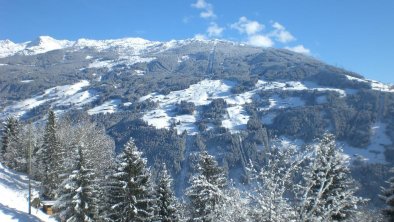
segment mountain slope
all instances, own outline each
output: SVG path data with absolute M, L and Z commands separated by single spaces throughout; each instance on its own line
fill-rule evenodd
M 0 41 L 0 120 L 14 114 L 21 119 L 42 122 L 48 110 L 52 109 L 59 115 L 84 116 L 105 127 L 108 134 L 115 140 L 118 152 L 131 136 L 147 158 L 150 167 L 164 161 L 174 177 L 177 194 L 181 196 L 192 172 L 196 152 L 204 149 L 214 156 L 234 181 L 244 182 L 247 166 L 250 160 L 256 167 L 263 166 L 266 154 L 276 137 L 287 143 L 295 143 L 300 146 L 310 143 L 327 131 L 333 133 L 344 150 L 353 160 L 352 171 L 362 186 L 362 195 L 373 200 L 372 206 L 382 204 L 376 197 L 384 183 L 384 171 L 394 164 L 394 90 L 393 86 L 366 79 L 359 74 L 326 64 L 314 58 L 282 49 L 262 48 L 221 40 L 200 40 L 192 39 L 163 42 L 151 41 L 138 38 L 129 38 L 110 40 L 96 40 L 80 39 L 76 41 L 58 40 L 48 37 L 41 37 L 36 41 L 18 44 L 7 41 Z
M 175 129 L 179 135 L 185 131 L 188 136 L 211 134 L 251 134 L 248 122 L 258 121 L 273 136 L 309 142 L 326 131 L 334 133 L 344 146 L 349 155 L 361 155 L 374 163 L 384 163 L 393 161 L 394 147 L 394 87 L 366 79 L 360 75 L 328 65 L 311 57 L 281 49 L 255 47 L 223 40 L 175 40 L 167 42 L 150 41 L 139 38 L 129 38 L 113 40 L 94 40 L 80 39 L 76 41 L 56 40 L 50 37 L 40 37 L 35 41 L 18 44 L 5 40 L 0 43 L 0 72 L 1 120 L 10 115 L 16 115 L 24 119 L 40 120 L 49 108 L 53 109 L 59 114 L 70 112 L 83 111 L 103 122 L 120 147 L 129 136 L 136 136 L 123 131 L 124 123 L 139 124 L 137 120 L 145 120 L 144 126 L 157 131 Z M 258 140 L 251 148 L 253 153 L 258 152 L 262 141 Z M 216 143 L 209 148 L 216 153 Z

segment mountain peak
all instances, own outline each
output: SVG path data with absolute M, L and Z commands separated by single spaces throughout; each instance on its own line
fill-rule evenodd
M 44 53 L 50 51 L 63 48 L 70 47 L 74 44 L 74 42 L 66 40 L 58 40 L 53 38 L 49 36 L 39 36 L 37 39 L 28 43 L 25 50 L 22 54 L 27 54 L 27 55 Z
M 51 43 L 59 41 L 49 36 L 40 36 L 38 37 L 34 40 L 28 43 L 27 46 L 28 47 L 32 47 L 42 45 L 47 43 Z
M 25 46 L 25 44 L 23 43 L 19 44 L 15 43 L 8 39 L 4 40 L 0 40 L 0 58 L 9 56 L 13 55 L 19 51 L 23 50 Z

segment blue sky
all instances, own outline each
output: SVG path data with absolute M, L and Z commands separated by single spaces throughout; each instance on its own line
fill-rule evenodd
M 331 64 L 359 73 L 369 78 L 389 83 L 394 83 L 394 0 L 235 0 L 76 0 L 0 0 L 0 39 L 9 39 L 15 42 L 22 42 L 32 40 L 41 35 L 48 35 L 58 39 L 66 39 L 75 40 L 79 38 L 106 39 L 128 37 L 138 37 L 161 41 L 196 37 L 203 38 L 216 38 L 247 42 L 254 45 L 287 48 L 309 54 Z

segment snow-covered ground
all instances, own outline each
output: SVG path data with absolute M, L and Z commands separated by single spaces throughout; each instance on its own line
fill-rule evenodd
M 374 124 L 371 130 L 372 130 L 371 144 L 365 148 L 358 148 L 350 146 L 345 143 L 338 143 L 342 147 L 345 153 L 351 157 L 356 157 L 358 156 L 366 160 L 371 163 L 386 163 L 384 152 L 385 150 L 385 145 L 393 144 L 391 140 L 385 133 L 386 127 L 386 123 L 377 122 L 379 123 Z
M 91 109 L 90 109 L 87 111 L 89 115 L 99 114 L 100 113 L 104 114 L 109 113 L 113 113 L 117 111 L 118 109 L 119 104 L 121 104 L 121 100 L 119 99 L 112 99 L 112 100 L 104 102 L 104 103 Z
M 178 123 L 177 128 L 184 130 L 191 134 L 197 132 L 195 122 L 198 118 L 198 108 L 200 106 L 209 104 L 214 99 L 222 98 L 227 102 L 228 106 L 227 111 L 228 115 L 225 115 L 221 125 L 227 128 L 232 132 L 237 132 L 244 128 L 249 118 L 244 108 L 245 104 L 252 102 L 252 98 L 260 91 L 277 90 L 299 91 L 304 90 L 334 91 L 337 92 L 342 96 L 346 96 L 346 91 L 341 89 L 320 87 L 319 85 L 308 82 L 299 82 L 295 81 L 281 82 L 271 82 L 260 80 L 256 83 L 255 89 L 239 94 L 233 94 L 230 89 L 236 85 L 236 82 L 217 80 L 208 80 L 206 79 L 192 85 L 187 89 L 171 92 L 167 95 L 162 95 L 155 93 L 149 94 L 140 98 L 140 101 L 151 100 L 158 103 L 158 108 L 147 112 L 142 119 L 157 128 L 169 128 L 173 122 Z M 269 107 L 261 107 L 261 109 L 266 111 L 291 107 L 304 106 L 304 101 L 297 97 L 281 98 L 277 95 L 269 99 L 270 103 Z M 176 105 L 182 101 L 193 102 L 197 108 L 197 111 L 192 115 L 177 115 L 173 111 Z M 273 120 L 266 119 L 266 123 Z
M 223 98 L 230 98 L 231 94 L 230 90 L 234 83 L 228 81 L 214 80 L 204 80 L 200 82 L 192 85 L 188 88 L 184 90 L 174 91 L 166 95 L 161 95 L 154 93 L 148 95 L 140 98 L 140 102 L 149 99 L 155 102 L 158 102 L 159 106 L 157 109 L 150 111 L 143 116 L 143 120 L 147 121 L 150 124 L 158 128 L 168 128 L 174 121 L 179 124 L 177 125 L 181 131 L 185 130 L 189 133 L 196 133 L 196 128 L 195 123 L 198 112 L 196 112 L 192 115 L 182 115 L 174 116 L 172 113 L 176 104 L 178 104 L 182 101 L 193 102 L 196 107 L 209 104 L 212 99 Z
M 392 86 L 385 84 L 382 83 L 377 81 L 370 80 L 371 82 L 371 86 L 373 90 L 388 92 L 394 92 L 394 86 Z
M 190 59 L 188 55 L 183 55 L 185 56 L 180 56 L 182 57 L 178 58 L 177 62 L 180 63 L 181 63 Z
M 43 94 L 21 101 L 9 106 L 4 109 L 3 114 L 7 115 L 11 113 L 16 116 L 22 116 L 30 110 L 43 104 L 49 102 L 51 102 L 53 108 L 60 106 L 69 106 L 80 107 L 97 99 L 97 91 L 88 89 L 83 91 L 83 89 L 91 84 L 86 80 L 82 80 L 74 84 L 68 85 L 58 86 L 45 90 Z
M 42 221 L 47 222 L 55 222 L 56 220 L 50 217 L 41 211 L 34 208 L 32 208 L 31 215 L 28 214 L 28 176 L 12 171 L 5 167 L 0 163 L 0 221 L 3 222 L 19 221 L 22 222 L 38 222 Z M 35 182 L 33 182 L 33 195 L 37 197 L 37 191 L 35 188 L 38 184 Z
M 293 97 L 281 98 L 280 96 L 276 96 L 276 95 L 270 98 L 269 99 L 269 105 L 266 107 L 259 108 L 261 109 L 259 110 L 266 111 L 274 109 L 282 109 L 286 108 L 304 106 L 305 104 L 305 103 L 301 98 L 297 97 Z
M 145 58 L 138 56 L 122 56 L 115 60 L 102 60 L 104 61 L 97 60 L 93 62 L 88 65 L 88 68 L 108 68 L 110 71 L 114 66 L 121 65 L 130 66 L 137 63 L 147 63 L 152 61 L 156 59 L 157 58 L 151 57 Z
M 136 75 L 141 76 L 145 74 L 145 71 L 144 70 L 140 70 L 136 69 L 134 70 L 135 74 Z
M 267 125 L 272 124 L 274 119 L 277 115 L 276 111 L 274 110 L 281 109 L 290 108 L 304 106 L 306 102 L 299 97 L 290 97 L 282 98 L 279 96 L 275 95 L 268 99 L 269 104 L 268 106 L 259 108 L 260 111 L 266 111 L 265 115 L 263 115 L 261 119 L 262 123 Z
M 354 77 L 346 75 L 346 76 L 349 80 L 361 82 L 368 83 L 371 85 L 371 89 L 379 91 L 390 92 L 394 92 L 394 87 L 390 85 L 385 84 L 374 80 L 364 79 Z

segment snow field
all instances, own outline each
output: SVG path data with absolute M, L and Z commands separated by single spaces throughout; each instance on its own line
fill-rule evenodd
M 88 65 L 88 68 L 107 68 L 111 71 L 113 67 L 118 65 L 122 65 L 131 66 L 137 63 L 147 63 L 152 61 L 156 59 L 157 58 L 152 57 L 148 58 L 144 58 L 139 56 L 122 56 L 118 58 L 120 59 L 112 60 L 107 60 L 101 61 L 97 60 L 93 62 Z M 140 74 L 138 72 L 137 70 L 137 74 Z
M 151 100 L 158 103 L 158 108 L 148 112 L 143 116 L 143 120 L 149 124 L 157 128 L 169 128 L 174 121 L 178 123 L 177 128 L 185 130 L 192 135 L 197 132 L 195 123 L 198 117 L 198 107 L 209 104 L 214 99 L 222 98 L 227 102 L 228 106 L 227 111 L 228 115 L 225 115 L 221 125 L 233 132 L 237 132 L 242 129 L 244 129 L 249 118 L 243 106 L 245 104 L 252 102 L 252 98 L 257 95 L 258 92 L 278 89 L 283 90 L 291 90 L 295 91 L 308 90 L 331 91 L 336 91 L 342 96 L 346 96 L 346 92 L 340 89 L 320 87 L 316 84 L 293 81 L 285 82 L 271 82 L 260 80 L 256 83 L 256 89 L 239 94 L 233 94 L 230 89 L 236 85 L 236 82 L 217 80 L 208 80 L 206 79 L 192 85 L 186 89 L 177 91 L 173 91 L 166 95 L 162 95 L 155 93 L 149 94 L 140 98 L 140 101 Z M 266 111 L 291 107 L 304 106 L 304 101 L 297 97 L 281 98 L 278 96 L 272 96 L 269 107 L 262 107 L 261 109 Z M 194 118 L 189 115 L 177 115 L 173 113 L 176 104 L 178 104 L 182 101 L 193 102 L 197 108 L 197 111 L 193 114 Z M 273 115 L 271 114 L 265 120 L 266 123 L 272 122 Z
M 386 92 L 394 92 L 394 87 L 392 85 L 388 85 L 374 80 L 362 79 L 346 75 L 346 79 L 347 78 L 350 80 L 357 81 L 361 82 L 368 83 L 370 84 L 372 89 L 374 90 Z
M 58 86 L 45 90 L 43 94 L 21 101 L 9 106 L 4 109 L 4 115 L 7 115 L 7 113 L 12 113 L 16 116 L 22 116 L 26 113 L 32 109 L 41 105 L 47 102 L 51 102 L 53 107 L 64 106 L 68 106 L 72 105 L 78 107 L 80 107 L 97 99 L 97 92 L 94 90 L 88 90 L 82 91 L 82 89 L 89 86 L 91 84 L 86 80 L 83 80 L 71 85 Z
M 38 222 L 42 221 L 47 222 L 55 222 L 56 220 L 50 217 L 41 211 L 34 208 L 33 207 L 31 211 L 32 215 L 28 215 L 28 177 L 20 173 L 17 173 L 5 167 L 0 163 L 0 221 L 4 222 L 19 221 L 27 221 Z M 38 191 L 34 188 L 38 186 L 37 182 L 33 182 L 33 192 L 32 190 L 33 197 L 38 195 Z
M 89 115 L 99 114 L 100 113 L 104 114 L 109 113 L 113 113 L 117 111 L 118 111 L 118 106 L 121 104 L 121 100 L 119 99 L 112 99 L 112 100 L 104 102 L 104 103 L 91 109 L 90 109 L 87 111 Z

